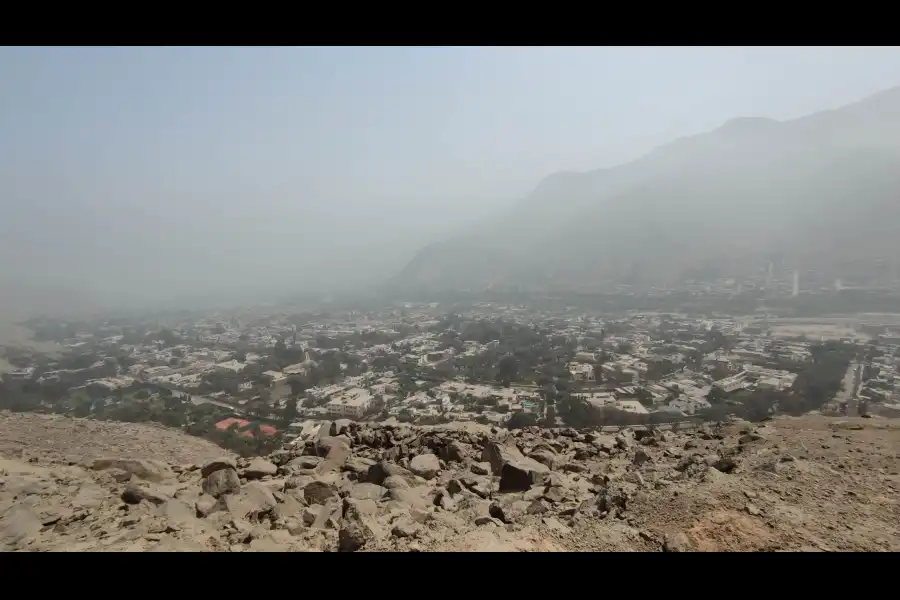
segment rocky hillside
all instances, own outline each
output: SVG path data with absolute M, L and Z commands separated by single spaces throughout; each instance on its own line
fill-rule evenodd
M 883 420 L 780 419 L 757 425 L 735 423 L 686 432 L 623 430 L 614 435 L 588 431 L 534 429 L 506 432 L 474 425 L 426 427 L 326 423 L 314 436 L 260 459 L 238 460 L 191 438 L 156 428 L 2 413 L 0 427 L 0 544 L 6 550 L 196 551 L 732 551 L 745 550 L 900 551 L 900 512 L 897 503 L 900 426 Z

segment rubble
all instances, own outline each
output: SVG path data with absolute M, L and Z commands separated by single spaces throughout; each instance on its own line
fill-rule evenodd
M 0 461 L 0 547 L 6 550 L 207 551 L 317 551 L 644 550 L 678 552 L 707 550 L 828 548 L 850 550 L 897 550 L 900 509 L 888 500 L 900 486 L 895 475 L 875 467 L 875 447 L 892 448 L 900 429 L 847 429 L 847 439 L 832 439 L 830 430 L 811 418 L 765 423 L 750 433 L 728 425 L 674 433 L 623 429 L 613 437 L 599 432 L 530 428 L 492 433 L 459 429 L 335 421 L 313 438 L 260 458 L 207 457 L 193 464 L 169 463 L 152 458 L 117 457 L 110 453 L 71 464 L 29 451 L 29 460 L 9 455 Z M 860 452 L 835 454 L 855 442 L 854 436 L 871 436 Z M 776 524 L 795 522 L 803 514 L 804 529 Z M 809 452 L 790 451 L 793 446 L 804 446 Z

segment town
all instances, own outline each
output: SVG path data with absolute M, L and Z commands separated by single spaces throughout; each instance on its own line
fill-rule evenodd
M 465 420 L 507 429 L 535 425 L 554 427 L 676 426 L 686 422 L 723 420 L 732 415 L 759 421 L 772 414 L 898 415 L 900 327 L 878 322 L 800 323 L 762 317 L 692 317 L 674 314 L 595 315 L 576 308 L 554 310 L 476 301 L 467 306 L 446 307 L 438 303 L 397 303 L 369 311 L 244 309 L 206 316 L 173 315 L 70 321 L 39 319 L 28 322 L 38 340 L 57 343 L 60 350 L 48 355 L 20 349 L 5 350 L 12 369 L 3 376 L 3 407 L 15 411 L 46 411 L 107 420 L 162 423 L 211 440 L 245 455 L 264 453 L 317 429 L 323 420 L 386 421 L 431 425 Z

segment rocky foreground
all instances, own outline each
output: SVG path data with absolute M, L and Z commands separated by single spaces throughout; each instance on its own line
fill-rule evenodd
M 532 429 L 511 432 L 475 426 L 432 428 L 360 424 L 344 421 L 326 423 L 312 437 L 260 459 L 236 459 L 210 447 L 197 447 L 193 462 L 178 463 L 178 449 L 159 444 L 178 445 L 171 432 L 155 428 L 6 413 L 0 421 L 0 548 L 29 551 L 586 551 L 738 551 L 742 550 L 899 551 L 900 426 L 890 421 L 829 419 L 822 417 L 774 420 L 763 424 L 731 423 L 688 432 L 624 430 L 614 435 L 588 431 Z M 70 439 L 65 454 L 55 438 L 103 426 L 81 449 Z M 32 427 L 32 445 L 23 444 L 22 428 Z M 112 445 L 97 442 L 103 433 L 120 441 Z M 124 442 L 133 437 L 143 457 Z M 130 428 L 128 437 L 115 430 Z

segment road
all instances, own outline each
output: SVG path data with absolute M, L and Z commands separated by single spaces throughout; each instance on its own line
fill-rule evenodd
M 853 361 L 848 367 L 843 378 L 840 390 L 834 399 L 842 404 L 846 404 L 856 398 L 860 387 L 863 369 L 863 365 Z

